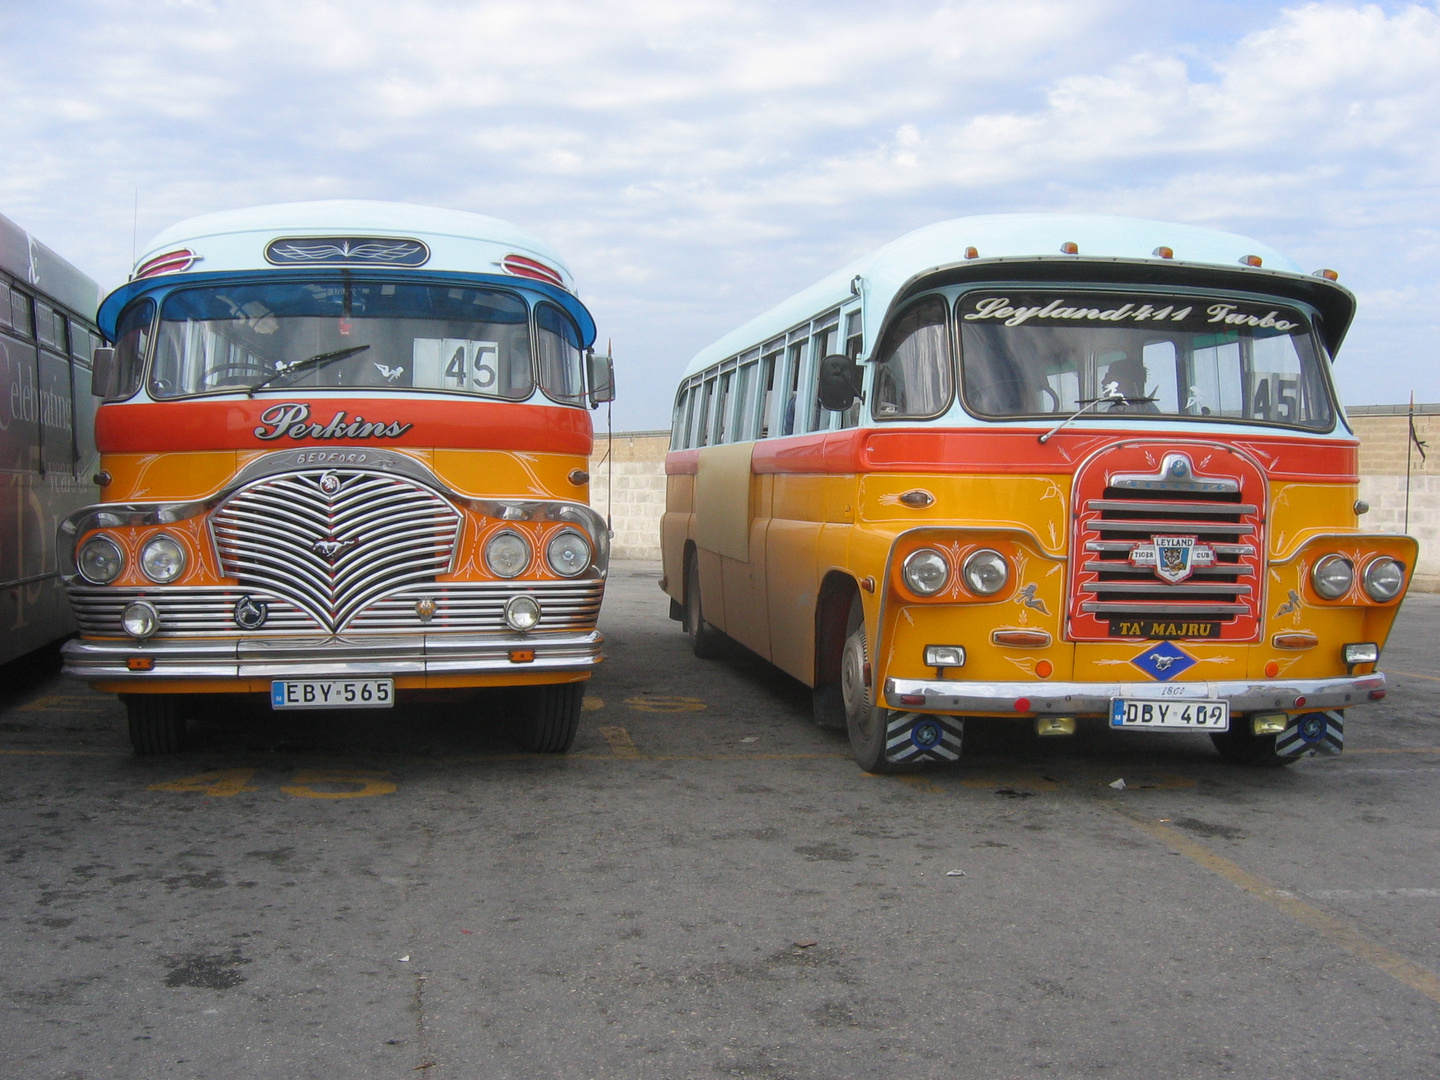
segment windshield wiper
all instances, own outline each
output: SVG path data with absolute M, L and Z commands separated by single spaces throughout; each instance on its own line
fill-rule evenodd
M 279 366 L 275 372 L 247 388 L 247 396 L 253 397 L 254 392 L 282 377 L 298 371 L 322 366 L 329 362 L 352 356 L 370 348 L 369 343 L 317 354 L 292 363 Z
M 1154 396 L 1138 397 L 1127 397 L 1112 383 L 1107 388 L 1107 392 L 1102 396 L 1081 401 L 1081 407 L 1052 429 L 1040 436 L 1038 441 L 1043 444 L 1081 415 L 1102 403 L 1108 402 L 1126 405 L 1152 403 L 1157 400 Z

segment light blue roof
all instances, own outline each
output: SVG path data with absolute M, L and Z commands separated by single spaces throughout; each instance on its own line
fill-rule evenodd
M 578 318 L 586 345 L 594 338 L 594 320 L 577 298 L 572 273 L 556 251 L 542 240 L 508 221 L 480 214 L 399 203 L 361 200 L 331 200 L 270 205 L 212 213 L 184 220 L 166 229 L 149 242 L 135 262 L 135 272 L 163 255 L 183 251 L 194 257 L 157 272 L 134 278 L 107 297 L 101 309 L 101 328 L 110 335 L 121 308 L 137 295 L 158 288 L 227 274 L 276 271 L 277 267 L 265 257 L 270 242 L 281 238 L 338 237 L 420 240 L 429 250 L 423 263 L 390 267 L 391 273 L 456 274 L 479 275 L 550 294 Z M 560 288 L 514 273 L 506 267 L 507 256 L 517 255 L 544 264 L 560 278 Z
M 1308 278 L 1294 261 L 1272 247 L 1240 235 L 1197 226 L 1122 217 L 1082 215 L 1021 214 L 976 216 L 943 221 L 917 229 L 858 259 L 721 338 L 697 354 L 685 370 L 686 377 L 775 336 L 853 298 L 852 282 L 860 278 L 865 340 L 862 355 L 870 354 L 876 330 L 898 293 L 916 276 L 940 267 L 962 263 L 977 270 L 995 261 L 1019 259 L 1074 262 L 1078 269 L 1088 260 L 1146 260 L 1172 267 L 1189 265 L 1248 270 L 1239 263 L 1244 256 L 1259 256 L 1265 269 L 1252 272 L 1266 276 L 1274 272 Z M 1160 247 L 1171 248 L 1174 259 L 1162 260 L 1153 253 Z M 1062 255 L 1062 244 L 1075 243 L 1078 255 Z M 976 248 L 977 259 L 964 260 L 968 247 Z

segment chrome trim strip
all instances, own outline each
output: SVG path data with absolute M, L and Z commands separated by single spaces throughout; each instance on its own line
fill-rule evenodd
M 486 674 L 591 670 L 603 661 L 603 635 L 593 630 L 586 633 L 547 634 L 425 635 L 283 639 L 234 638 L 226 641 L 182 640 L 71 640 L 63 647 L 64 673 L 88 680 L 124 680 L 138 683 L 173 678 L 295 678 L 339 676 L 376 677 L 411 674 Z M 155 660 L 153 669 L 145 672 L 129 671 L 127 660 L 142 656 Z M 509 651 L 518 648 L 534 650 L 533 662 L 511 663 Z
M 1251 610 L 1243 604 L 1211 603 L 1201 599 L 1183 604 L 1172 604 L 1161 601 L 1085 601 L 1080 606 L 1082 611 L 1099 614 L 1112 613 L 1116 614 L 1135 613 L 1183 618 L 1189 617 L 1193 618 L 1210 614 L 1223 615 L 1242 614 Z
M 1385 688 L 1386 675 L 1376 674 L 1307 680 L 1103 683 L 1095 682 L 999 682 L 991 683 L 887 678 L 883 690 L 888 709 L 953 713 L 999 713 L 1017 716 L 1048 715 L 1108 715 L 1111 699 L 1127 697 L 1146 700 L 1227 699 L 1238 713 L 1270 709 L 1320 710 L 1367 703 L 1371 691 Z M 1031 708 L 1022 714 L 1014 710 L 1018 699 L 1028 699 Z M 923 697 L 926 703 L 901 702 L 902 695 Z M 1305 705 L 1296 706 L 1296 699 L 1304 697 Z

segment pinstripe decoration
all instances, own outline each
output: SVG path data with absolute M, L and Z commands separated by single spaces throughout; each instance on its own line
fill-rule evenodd
M 903 712 L 891 713 L 887 723 L 885 754 L 886 760 L 893 763 L 952 762 L 958 760 L 962 749 L 963 718 L 954 716 Z

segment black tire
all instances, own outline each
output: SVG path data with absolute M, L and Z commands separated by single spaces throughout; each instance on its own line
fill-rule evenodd
M 521 743 L 529 753 L 564 753 L 570 750 L 578 729 L 586 682 L 545 685 L 531 689 L 526 713 L 521 730 Z
M 685 586 L 685 608 L 684 629 L 690 641 L 693 654 L 699 659 L 715 659 L 722 655 L 723 635 L 715 628 L 704 621 L 697 557 L 692 558 L 687 564 Z
M 127 714 L 129 734 L 133 749 L 139 755 L 165 755 L 179 753 L 183 748 L 185 737 L 185 721 L 180 709 L 180 698 L 171 694 L 142 694 L 138 695 L 121 695 Z
M 1304 755 L 1282 756 L 1274 752 L 1278 735 L 1255 736 L 1248 717 L 1232 717 L 1230 730 L 1222 733 L 1211 733 L 1210 739 L 1222 758 L 1229 763 L 1260 767 L 1279 767 L 1292 764 Z
M 844 699 L 841 685 L 837 682 L 823 684 L 812 689 L 812 720 L 817 727 L 827 730 L 844 731 L 848 728 Z

